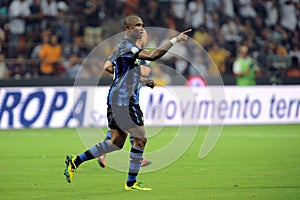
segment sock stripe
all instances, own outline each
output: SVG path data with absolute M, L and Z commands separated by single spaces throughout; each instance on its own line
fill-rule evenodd
M 128 176 L 128 181 L 135 181 L 140 169 L 143 158 L 143 150 L 132 147 L 130 153 L 130 162 Z
M 131 176 L 135 177 L 139 174 L 137 173 L 129 172 L 128 175 Z
M 86 156 L 87 160 L 89 160 L 95 158 L 91 153 L 90 150 L 88 150 L 84 153 Z
M 111 139 L 111 132 L 109 130 L 106 135 L 106 138 L 104 138 L 108 140 Z
M 108 141 L 105 141 L 99 144 L 102 146 L 103 152 L 107 152 L 109 148 L 109 146 Z
M 143 153 L 144 151 L 145 150 L 134 148 L 136 147 L 132 147 L 131 150 L 132 153 Z

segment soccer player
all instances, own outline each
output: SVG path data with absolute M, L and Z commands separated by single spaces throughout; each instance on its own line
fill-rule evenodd
M 151 72 L 150 65 L 150 61 L 140 60 L 137 59 L 137 62 L 138 66 L 140 69 L 141 76 L 146 77 L 150 75 L 150 70 Z M 114 73 L 113 56 L 110 56 L 108 60 L 105 62 L 104 67 L 106 71 L 112 74 Z M 136 47 L 137 45 L 140 49 L 141 48 L 146 44 L 147 40 L 147 32 L 144 30 L 142 37 L 142 38 L 137 40 L 136 43 Z M 104 154 L 98 158 L 98 162 L 101 167 L 104 168 L 105 168 L 106 165 L 105 160 L 105 154 Z M 151 164 L 153 162 L 149 160 L 143 159 L 141 163 L 141 167 L 147 166 Z M 111 138 L 111 132 L 109 131 L 108 130 L 105 138 L 104 141 L 112 139 Z M 138 94 L 141 87 L 141 83 L 137 88 L 136 92 L 136 94 L 138 98 Z M 133 138 L 131 134 L 130 135 L 130 142 L 133 147 Z
M 66 177 L 67 182 L 71 183 L 75 172 L 81 163 L 100 157 L 101 155 L 122 149 L 128 133 L 132 135 L 134 143 L 130 151 L 130 161 L 129 165 L 128 178 L 124 188 L 127 191 L 132 191 L 139 190 L 148 191 L 152 189 L 145 187 L 139 182 L 137 182 L 137 176 L 139 172 L 143 158 L 143 154 L 147 139 L 144 126 L 143 118 L 143 114 L 139 106 L 135 90 L 136 91 L 140 83 L 140 75 L 135 63 L 136 59 L 153 61 L 163 56 L 175 43 L 187 40 L 188 36 L 185 34 L 191 31 L 191 29 L 184 31 L 161 46 L 152 50 L 142 49 L 136 46 L 135 42 L 142 37 L 144 30 L 143 25 L 143 21 L 139 16 L 131 15 L 124 18 L 125 36 L 118 45 L 114 56 L 115 74 L 115 78 L 110 87 L 107 99 L 107 115 L 108 123 L 111 133 L 112 139 L 102 142 L 101 142 L 79 155 L 67 155 L 65 162 L 66 165 L 64 173 Z M 154 86 L 154 81 L 146 79 L 142 81 L 149 86 Z

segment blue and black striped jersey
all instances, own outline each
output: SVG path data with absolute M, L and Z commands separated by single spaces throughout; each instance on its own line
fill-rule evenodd
M 107 104 L 112 105 L 127 106 L 131 104 L 139 104 L 138 99 L 140 83 L 140 70 L 136 62 L 136 55 L 142 50 L 133 43 L 127 39 L 122 39 L 118 45 L 114 54 L 110 59 L 115 67 L 115 77 L 110 87 L 109 92 L 107 99 Z

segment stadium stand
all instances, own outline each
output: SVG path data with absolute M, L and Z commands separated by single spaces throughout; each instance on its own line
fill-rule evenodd
M 142 17 L 147 27 L 161 27 L 180 31 L 189 27 L 193 28 L 192 38 L 199 42 L 207 52 L 211 52 L 211 57 L 218 59 L 218 55 L 214 55 L 212 48 L 216 45 L 228 53 L 223 58 L 220 72 L 225 84 L 230 85 L 235 84 L 232 69 L 232 64 L 236 57 L 237 48 L 241 45 L 248 45 L 250 55 L 255 59 L 261 68 L 261 72 L 256 84 L 300 84 L 300 4 L 298 0 L 258 0 L 254 1 L 240 0 L 236 1 L 230 0 L 107 0 L 100 1 L 94 0 L 12 0 L 1 0 L 0 5 L 0 73 L 1 85 L 15 86 L 22 85 L 54 85 L 58 84 L 67 85 L 73 85 L 74 79 L 63 76 L 66 69 L 64 65 L 71 55 L 76 55 L 78 58 L 77 62 L 82 62 L 87 54 L 101 41 L 113 35 L 122 31 L 122 22 L 120 21 L 125 15 L 136 14 Z M 41 77 L 39 51 L 44 39 L 54 34 L 58 37 L 63 50 L 60 61 L 56 63 L 57 69 L 52 79 Z M 209 68 L 210 64 L 205 59 L 201 59 L 199 65 L 204 66 L 203 75 L 209 85 L 217 73 Z M 82 78 L 88 80 L 94 78 L 98 65 L 87 66 L 85 74 Z M 187 79 L 195 74 L 188 64 L 183 76 Z M 278 58 L 285 58 L 279 60 L 285 67 L 280 67 L 280 75 L 276 74 L 278 69 L 275 61 L 270 61 Z M 172 84 L 184 85 L 185 81 L 171 80 Z M 110 84 L 110 78 L 104 78 L 99 84 Z M 166 62 L 170 66 L 176 66 L 179 62 L 175 60 L 174 63 Z M 199 52 L 193 51 L 187 53 L 194 54 Z M 87 85 L 90 81 L 82 82 Z

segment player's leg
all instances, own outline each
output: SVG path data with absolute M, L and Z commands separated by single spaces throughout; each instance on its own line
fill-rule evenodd
M 141 184 L 136 181 L 136 178 L 139 172 L 143 158 L 143 154 L 145 145 L 147 140 L 145 132 L 143 118 L 143 114 L 139 106 L 140 105 L 132 105 L 126 106 L 115 106 L 112 108 L 116 114 L 114 117 L 115 121 L 120 129 L 124 130 L 124 132 L 132 134 L 134 140 L 134 144 L 130 151 L 130 161 L 128 175 L 127 183 L 125 185 L 125 190 L 152 190 L 149 188 L 144 188 Z
M 151 190 L 151 188 L 145 188 L 136 180 L 140 169 L 143 158 L 143 154 L 147 139 L 145 132 L 144 126 L 137 126 L 133 128 L 128 129 L 131 134 L 133 139 L 133 145 L 130 151 L 130 162 L 128 176 L 127 182 L 125 185 L 125 190 Z
M 98 164 L 103 168 L 105 168 L 106 165 L 105 160 L 105 154 L 104 154 L 98 158 Z M 111 138 L 111 134 L 110 130 L 108 130 L 105 138 L 104 141 L 112 139 Z
M 73 176 L 76 170 L 82 163 L 92 159 L 97 158 L 105 154 L 118 150 L 119 150 L 124 147 L 123 146 L 127 136 L 127 134 L 120 130 L 116 129 L 111 129 L 112 138 L 111 140 L 107 140 L 99 143 L 94 146 L 81 154 L 77 155 L 78 156 L 72 155 L 67 155 L 65 163 L 66 163 L 66 167 L 64 173 L 66 177 L 67 182 L 71 183 L 72 181 Z
M 98 164 L 101 166 L 99 167 L 105 168 L 106 166 L 105 158 L 105 154 L 104 154 L 98 158 Z M 141 165 L 141 167 L 144 167 L 149 165 L 153 162 L 150 160 L 146 160 L 148 159 L 143 158 Z M 111 139 L 111 133 L 109 129 L 104 140 L 105 141 Z M 133 142 L 134 142 L 132 135 L 130 133 L 130 140 L 131 146 L 133 146 Z
M 112 137 L 111 140 L 106 140 L 97 144 L 88 150 L 83 153 L 79 155 L 75 161 L 76 166 L 78 166 L 83 162 L 96 158 L 103 155 L 104 154 L 112 152 L 118 150 L 122 149 L 125 141 L 126 139 L 126 134 L 123 132 L 117 129 L 111 129 L 111 133 Z
M 150 160 L 146 160 L 148 159 L 143 158 L 141 165 L 141 167 L 144 167 L 149 165 L 153 162 Z M 132 147 L 134 143 L 134 140 L 132 134 L 130 134 L 130 141 Z

